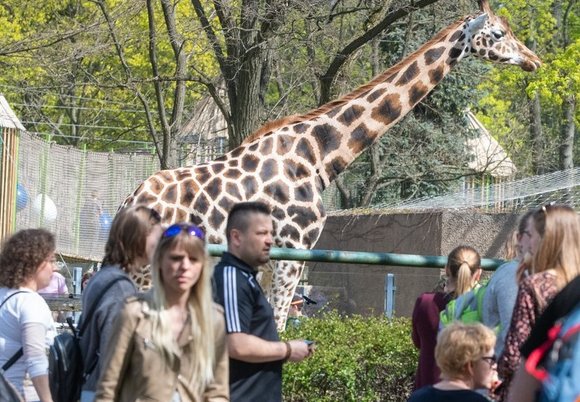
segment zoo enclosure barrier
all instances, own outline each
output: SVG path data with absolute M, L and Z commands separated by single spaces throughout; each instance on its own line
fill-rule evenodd
M 337 263 L 394 266 L 402 266 L 420 268 L 444 268 L 447 263 L 447 256 L 436 256 L 389 253 L 347 251 L 337 250 L 272 248 L 269 255 L 272 260 L 290 260 L 295 261 Z M 82 274 L 82 269 L 78 267 L 72 267 L 72 274 L 68 276 L 73 278 L 72 287 L 74 294 L 70 297 L 45 297 L 51 309 L 57 311 L 77 312 L 82 310 L 80 295 L 80 278 Z M 386 274 L 385 279 L 385 315 L 392 316 L 394 305 L 396 287 L 394 285 L 394 274 Z M 481 258 L 481 268 L 487 271 L 492 271 L 506 261 L 499 259 Z M 208 244 L 207 249 L 210 256 L 219 257 L 226 251 L 226 245 L 218 245 Z

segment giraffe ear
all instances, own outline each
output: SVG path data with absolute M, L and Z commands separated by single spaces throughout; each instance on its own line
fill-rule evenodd
M 477 32 L 481 30 L 488 19 L 489 18 L 487 13 L 482 13 L 484 14 L 478 15 L 479 16 L 473 18 L 468 24 L 469 26 L 469 30 L 472 32 Z

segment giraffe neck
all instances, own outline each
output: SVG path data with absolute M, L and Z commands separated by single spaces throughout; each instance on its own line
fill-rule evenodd
M 461 20 L 447 27 L 411 55 L 383 73 L 367 84 L 339 100 L 328 104 L 328 112 L 314 116 L 311 120 L 296 124 L 295 128 L 299 133 L 301 124 L 310 126 L 303 130 L 308 132 L 319 151 L 320 159 L 318 169 L 322 187 L 325 188 L 367 148 L 376 141 L 420 102 L 446 75 L 459 60 L 464 57 L 468 48 L 469 39 L 464 32 L 465 20 Z

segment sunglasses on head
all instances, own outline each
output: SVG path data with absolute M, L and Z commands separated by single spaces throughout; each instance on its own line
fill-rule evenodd
M 204 232 L 198 227 L 194 225 L 186 223 L 178 223 L 170 226 L 163 232 L 162 237 L 167 238 L 176 236 L 183 231 L 190 235 L 194 236 L 203 241 L 205 238 Z

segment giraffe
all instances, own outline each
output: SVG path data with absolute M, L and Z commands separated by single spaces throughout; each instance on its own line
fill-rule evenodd
M 190 219 L 205 230 L 208 241 L 215 244 L 225 243 L 225 225 L 228 211 L 233 204 L 240 201 L 263 201 L 271 206 L 275 229 L 275 243 L 276 247 L 312 248 L 320 236 L 326 217 L 321 197 L 323 190 L 367 148 L 376 141 L 427 95 L 461 59 L 470 55 L 489 61 L 520 66 L 524 71 L 534 71 L 541 65 L 540 59 L 516 38 L 505 20 L 494 15 L 486 0 L 479 0 L 481 13 L 466 17 L 446 27 L 416 51 L 366 84 L 341 98 L 302 115 L 290 116 L 267 124 L 250 136 L 238 147 L 211 162 L 195 166 L 160 171 L 147 179 L 127 198 L 121 207 L 141 203 L 157 210 L 166 224 Z M 270 298 L 278 328 L 283 330 L 289 306 L 303 269 L 304 263 L 289 261 L 278 261 L 273 269 L 271 287 L 264 289 Z

